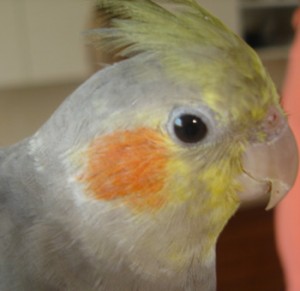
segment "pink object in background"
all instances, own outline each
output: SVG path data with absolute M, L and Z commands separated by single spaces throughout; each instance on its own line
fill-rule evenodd
M 283 201 L 279 205 L 276 210 L 276 223 L 277 243 L 285 277 L 287 291 L 300 291 L 300 167 L 299 167 L 297 179 L 293 188 Z M 294 14 L 293 22 L 296 32 L 295 39 L 290 53 L 286 80 L 283 92 L 283 105 L 289 117 L 289 123 L 294 133 L 299 149 L 300 147 L 300 8 Z

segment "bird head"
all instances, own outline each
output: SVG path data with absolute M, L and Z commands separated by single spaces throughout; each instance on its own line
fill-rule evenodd
M 41 146 L 55 136 L 61 143 L 57 146 L 47 146 L 52 150 L 43 155 L 50 159 L 60 160 L 63 170 L 58 172 L 53 168 L 54 175 L 65 181 L 63 197 L 72 201 L 75 210 L 70 219 L 74 231 L 92 255 L 115 264 L 127 262 L 131 269 L 149 276 L 177 274 L 195 264 L 213 264 L 215 244 L 218 236 L 230 217 L 234 214 L 241 202 L 271 196 L 269 207 L 274 206 L 288 191 L 295 179 L 297 166 L 297 149 L 285 115 L 279 104 L 279 97 L 271 80 L 254 51 L 217 19 L 192 0 L 163 1 L 163 5 L 149 0 L 99 0 L 98 5 L 113 17 L 111 27 L 98 29 L 90 33 L 96 43 L 116 51 L 127 59 L 110 66 L 97 73 L 72 95 L 32 140 L 33 149 L 41 155 Z

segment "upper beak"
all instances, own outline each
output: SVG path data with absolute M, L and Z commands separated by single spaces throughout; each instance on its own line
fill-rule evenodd
M 243 190 L 240 194 L 241 201 L 251 201 L 265 194 L 270 195 L 268 204 L 266 209 L 271 209 L 285 196 L 292 187 L 297 176 L 298 166 L 298 151 L 296 142 L 292 133 L 285 119 L 280 118 L 280 121 L 277 120 L 275 125 L 272 125 L 272 133 L 269 131 L 271 138 L 267 141 L 263 143 L 255 143 L 249 146 L 244 153 L 243 162 L 243 173 L 240 178 L 240 180 L 243 186 Z

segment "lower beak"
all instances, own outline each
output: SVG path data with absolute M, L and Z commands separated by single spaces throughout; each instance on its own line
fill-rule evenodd
M 270 194 L 268 205 L 266 209 L 268 210 L 274 207 L 288 192 L 292 187 L 297 176 L 298 166 L 298 151 L 295 139 L 288 125 L 286 124 L 275 138 L 265 143 L 259 143 L 250 145 L 246 150 L 243 160 L 243 173 L 240 177 L 240 181 L 243 187 L 243 191 L 239 195 L 242 202 L 245 201 L 252 201 Z

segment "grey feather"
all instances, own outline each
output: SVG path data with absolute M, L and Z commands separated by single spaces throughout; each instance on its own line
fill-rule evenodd
M 166 239 L 170 232 L 170 239 L 185 240 L 187 220 L 183 211 L 173 211 L 171 217 L 165 213 L 160 217 L 155 217 L 156 226 L 140 217 L 131 217 L 125 209 L 110 208 L 99 201 L 87 200 L 78 201 L 78 190 L 70 178 L 78 169 L 67 163 L 71 152 L 82 147 L 97 136 L 110 133 L 120 128 L 130 129 L 136 127 L 135 120 L 139 112 L 145 108 L 148 116 L 142 123 L 146 126 L 148 121 L 153 117 L 163 114 L 166 123 L 174 104 L 193 104 L 194 88 L 182 88 L 164 76 L 156 62 L 145 61 L 141 55 L 129 61 L 125 61 L 97 73 L 71 95 L 40 130 L 34 135 L 9 148 L 1 149 L 0 157 L 0 290 L 28 291 L 37 290 L 86 290 L 126 291 L 139 290 L 199 290 L 199 286 L 206 291 L 215 289 L 215 280 L 214 259 L 208 265 L 197 258 L 191 260 L 187 268 L 177 272 L 166 269 L 155 250 L 135 243 L 152 237 L 163 246 L 162 252 L 173 242 Z M 143 67 L 132 68 L 135 62 L 139 63 L 143 59 L 147 68 L 146 79 Z M 203 230 L 195 224 L 195 235 Z M 147 100 L 139 98 L 147 92 Z M 192 97 L 182 101 L 182 95 Z M 174 224 L 178 225 L 174 232 Z M 201 242 L 197 247 L 201 248 Z

